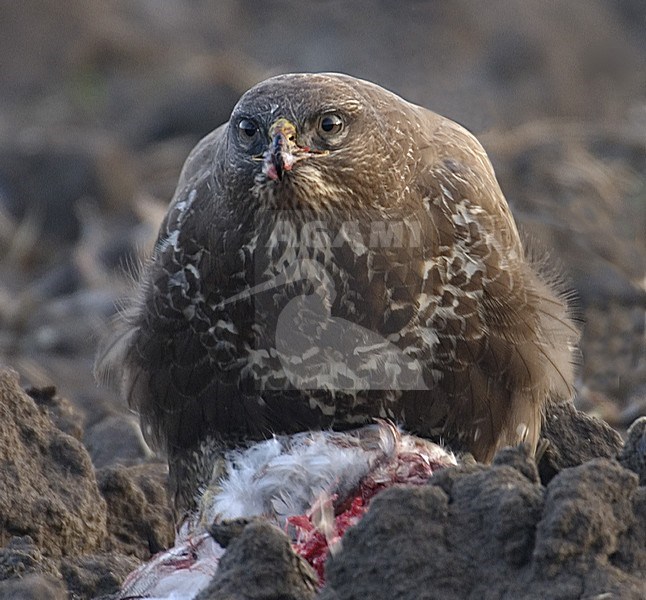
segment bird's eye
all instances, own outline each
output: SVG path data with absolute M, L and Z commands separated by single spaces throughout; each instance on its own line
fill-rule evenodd
M 258 131 L 258 126 L 253 120 L 244 118 L 239 121 L 238 126 L 239 131 L 241 135 L 242 139 L 251 140 L 255 137 Z
M 320 135 L 324 137 L 329 137 L 340 133 L 344 128 L 344 121 L 339 115 L 332 113 L 321 115 L 318 122 L 318 130 Z

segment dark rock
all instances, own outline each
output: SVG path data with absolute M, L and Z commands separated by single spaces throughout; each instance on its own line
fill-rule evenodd
M 90 555 L 71 558 L 64 558 L 61 562 L 61 573 L 66 584 L 69 597 L 76 598 L 91 598 L 116 593 L 129 573 L 139 566 L 139 561 L 132 557 L 121 555 L 117 553 Z
M 618 433 L 604 422 L 579 411 L 570 403 L 550 405 L 547 411 L 541 435 L 547 443 L 543 454 L 538 465 L 539 472 L 544 483 L 548 483 L 555 474 L 566 468 L 579 465 L 588 460 L 601 457 L 614 458 L 622 447 L 622 440 Z
M 116 466 L 102 469 L 97 472 L 98 486 L 107 503 L 107 528 L 109 536 L 107 546 L 114 551 L 147 560 L 152 555 L 171 546 L 174 538 L 174 520 L 165 484 L 167 476 L 167 468 L 159 462 L 130 467 Z
M 633 392 L 629 398 L 626 406 L 619 416 L 619 421 L 626 429 L 637 419 L 646 414 L 646 385 L 642 385 Z
M 62 583 L 47 576 L 35 574 L 31 574 L 21 578 L 17 578 L 0 581 L 0 598 L 4 598 L 14 600 L 67 600 L 69 597 Z
M 391 489 L 376 497 L 364 519 L 346 534 L 341 551 L 330 558 L 326 573 L 327 583 L 320 595 L 321 600 L 380 599 L 414 599 L 507 598 L 537 600 L 545 598 L 570 599 L 603 595 L 625 599 L 643 598 L 645 593 L 646 544 L 643 487 L 638 490 L 636 476 L 615 462 L 597 458 L 579 467 L 564 470 L 545 488 L 539 483 L 532 483 L 524 473 L 523 450 L 518 450 L 519 456 L 510 462 L 511 451 L 505 451 L 504 464 L 465 470 L 452 468 L 433 476 L 429 486 L 412 489 Z M 521 464 L 521 472 L 512 467 L 510 463 Z
M 0 374 L 0 461 L 3 467 L 1 475 L 3 480 L 0 486 L 0 545 L 4 545 L 13 535 L 30 535 L 44 555 L 54 557 L 63 555 L 72 556 L 94 551 L 100 548 L 107 534 L 105 502 L 99 493 L 90 457 L 80 442 L 54 426 L 50 420 L 20 388 L 15 373 L 3 370 Z
M 264 521 L 254 521 L 245 527 L 241 534 L 231 541 L 225 554 L 220 561 L 218 571 L 207 588 L 198 595 L 196 600 L 276 600 L 306 600 L 314 598 L 317 578 L 310 566 L 294 553 L 288 537 L 276 527 Z
M 574 574 L 586 575 L 596 560 L 607 563 L 609 557 L 618 550 L 619 541 L 634 518 L 633 501 L 637 486 L 637 479 L 634 474 L 615 463 L 602 459 L 596 459 L 578 467 L 563 471 L 547 488 L 543 517 L 537 525 L 537 539 L 534 558 L 540 571 L 549 578 L 565 573 L 569 578 Z
M 495 466 L 509 465 L 524 475 L 531 483 L 539 483 L 539 475 L 535 460 L 530 456 L 527 447 L 516 448 L 508 447 L 499 451 L 495 456 L 492 464 Z
M 641 417 L 634 422 L 627 431 L 627 439 L 618 457 L 620 462 L 625 468 L 629 469 L 638 475 L 641 486 L 646 486 L 646 417 Z
M 251 521 L 250 519 L 241 518 L 220 522 L 214 522 L 209 528 L 209 533 L 218 544 L 221 547 L 227 549 L 232 540 L 233 540 L 239 537 Z

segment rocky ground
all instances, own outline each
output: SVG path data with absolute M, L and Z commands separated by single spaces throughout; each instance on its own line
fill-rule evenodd
M 330 558 L 326 570 L 326 584 L 317 596 L 326 600 L 361 598 L 568 598 L 597 597 L 640 599 L 646 590 L 646 417 L 639 419 L 629 430 L 626 443 L 609 426 L 566 405 L 551 412 L 544 431 L 546 449 L 538 465 L 519 448 L 500 451 L 491 467 L 468 462 L 436 473 L 425 487 L 391 489 L 378 495 L 362 522 L 346 534 L 341 550 Z M 0 491 L 0 545 L 0 598 L 110 598 L 127 574 L 152 554 L 173 544 L 172 518 L 164 485 L 165 467 L 159 463 L 94 468 L 89 454 L 79 439 L 78 412 L 50 389 L 22 391 L 15 372 L 0 372 L 0 405 L 3 427 L 0 436 L 0 459 L 6 484 Z M 293 552 L 287 536 L 277 528 L 259 520 L 227 532 L 219 528 L 216 539 L 228 549 L 210 586 L 198 596 L 202 599 L 314 598 L 317 594 L 312 573 Z
M 506 453 L 490 468 L 467 466 L 442 476 L 421 491 L 385 493 L 330 565 L 324 598 L 383 597 L 375 582 L 384 576 L 411 598 L 428 597 L 590 597 L 603 592 L 618 598 L 639 598 L 645 575 L 644 422 L 625 432 L 646 409 L 646 11 L 639 0 L 527 3 L 516 0 L 490 0 L 486 13 L 477 1 L 382 3 L 255 3 L 243 0 L 65 2 L 65 8 L 53 0 L 0 1 L 0 274 L 0 362 L 19 374 L 4 373 L 0 379 L 0 598 L 91 597 L 111 593 L 134 566 L 173 541 L 164 485 L 165 469 L 142 442 L 135 419 L 111 389 L 97 386 L 91 373 L 95 348 L 120 297 L 128 294 L 127 270 L 146 254 L 187 152 L 200 137 L 225 120 L 240 92 L 273 73 L 300 70 L 338 70 L 371 79 L 468 126 L 484 142 L 516 217 L 536 254 L 548 253 L 574 296 L 582 330 L 582 361 L 575 406 L 608 422 L 628 440 L 624 449 L 603 426 L 573 414 L 552 414 L 545 436 L 551 440 L 538 471 L 521 455 Z M 256 574 L 280 567 L 290 573 L 284 538 L 258 523 L 233 540 L 215 597 L 303 597 L 295 577 L 285 575 L 283 591 L 244 588 L 238 557 L 258 556 L 259 543 L 271 548 Z

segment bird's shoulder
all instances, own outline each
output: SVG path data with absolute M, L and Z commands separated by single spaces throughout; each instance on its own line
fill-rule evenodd
M 202 139 L 192 150 L 183 165 L 175 191 L 160 229 L 159 236 L 160 240 L 176 231 L 181 232 L 186 222 L 193 221 L 193 225 L 199 225 L 199 219 L 195 219 L 195 214 L 207 208 L 225 191 L 219 171 L 222 167 L 222 158 L 225 149 L 227 124 L 223 124 Z
M 508 204 L 496 177 L 490 160 L 484 148 L 474 135 L 456 122 L 421 107 L 415 107 L 418 127 L 417 142 L 414 149 L 413 186 L 415 194 L 423 199 L 423 209 L 429 213 L 437 229 L 443 230 L 455 240 L 463 240 L 465 236 L 479 235 L 500 246 L 501 251 L 521 259 L 522 251 L 520 238 Z

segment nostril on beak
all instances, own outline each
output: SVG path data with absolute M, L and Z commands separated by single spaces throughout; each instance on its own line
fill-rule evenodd
M 267 149 L 263 155 L 263 172 L 270 180 L 283 180 L 287 172 L 292 170 L 296 163 L 309 157 L 318 154 L 322 155 L 328 153 L 324 151 L 313 151 L 307 146 L 299 146 L 297 142 L 297 131 L 295 126 L 282 116 L 270 126 L 268 133 L 269 141 Z

